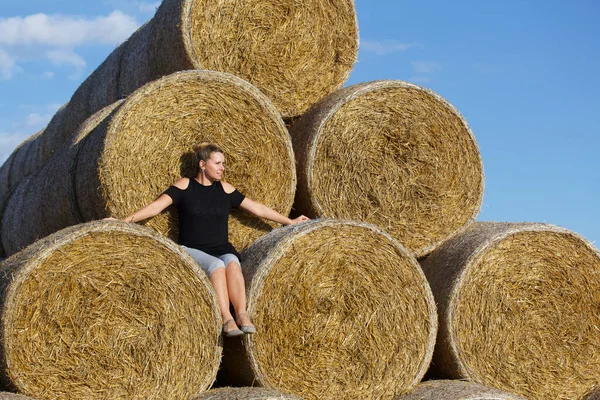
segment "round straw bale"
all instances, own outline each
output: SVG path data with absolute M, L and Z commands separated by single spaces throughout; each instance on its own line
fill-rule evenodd
M 475 223 L 463 234 L 450 240 L 422 261 L 421 265 L 432 287 L 438 306 L 440 325 L 432 366 L 433 375 L 468 379 L 490 386 L 520 394 L 530 399 L 579 399 L 600 380 L 600 335 L 598 331 L 600 324 L 600 253 L 586 240 L 573 232 L 550 225 L 533 223 Z
M 487 387 L 483 385 L 472 382 L 453 380 L 434 380 L 421 383 L 413 390 L 407 394 L 397 397 L 397 400 L 438 400 L 440 399 L 449 400 L 526 400 L 523 397 L 510 393 Z
M 45 165 L 22 181 L 8 201 L 2 222 L 2 245 L 8 255 L 13 254 L 37 240 L 66 227 L 80 223 L 84 221 L 78 208 L 73 183 L 76 159 L 83 142 L 89 133 L 113 111 L 123 101 L 118 101 L 96 113 L 82 124 L 69 141 Z
M 233 388 L 227 387 L 223 388 L 213 389 L 203 393 L 190 400 L 302 400 L 301 398 L 291 394 L 285 394 L 275 390 L 267 388 L 253 387 L 247 387 Z
M 333 220 L 315 220 L 275 230 L 259 239 L 241 255 L 248 292 L 248 311 L 257 327 L 259 334 L 244 336 L 243 340 L 225 340 L 224 371 L 227 379 L 235 384 L 256 384 L 295 394 L 307 399 L 389 399 L 414 387 L 425 374 L 432 354 L 437 325 L 434 301 L 426 280 L 416 260 L 396 240 L 373 225 L 360 222 Z
M 147 228 L 120 222 L 93 222 L 67 228 L 43 239 L 7 259 L 0 265 L 2 280 L 0 284 L 1 307 L 0 375 L 4 383 L 25 394 L 41 398 L 119 398 L 136 399 L 159 398 L 186 398 L 206 390 L 215 379 L 221 355 L 220 338 L 221 319 L 210 282 L 194 261 L 173 242 Z
M 343 85 L 352 70 L 358 51 L 358 27 L 353 0 L 310 0 L 299 2 L 284 0 L 238 0 L 225 3 L 205 0 L 181 0 L 183 15 L 167 16 L 181 22 L 185 48 L 195 67 L 232 73 L 254 84 L 271 99 L 285 118 L 301 115 L 320 99 Z M 165 53 L 159 41 L 151 44 L 151 53 Z M 159 8 L 157 19 L 163 17 Z M 181 1 L 166 1 L 162 3 L 177 3 Z
M 87 137 L 79 153 L 74 176 L 77 202 L 84 220 L 93 220 L 108 216 L 123 218 L 152 201 L 181 176 L 194 176 L 194 163 L 190 158 L 193 146 L 206 141 L 218 144 L 225 151 L 227 167 L 225 179 L 247 196 L 285 214 L 289 213 L 292 206 L 296 183 L 294 158 L 291 142 L 280 115 L 267 98 L 254 87 L 243 80 L 226 73 L 193 70 L 173 74 L 146 85 L 130 96 Z M 239 212 L 232 215 L 229 227 L 231 242 L 241 251 L 258 237 L 271 229 L 271 225 L 246 213 Z M 167 213 L 148 220 L 147 225 L 176 239 L 176 215 Z
M 482 163 L 477 144 L 465 120 L 453 106 L 432 91 L 401 81 L 374 81 L 347 87 L 329 96 L 313 108 L 293 125 L 291 133 L 298 164 L 298 188 L 295 207 L 298 212 L 314 217 L 348 218 L 373 223 L 385 229 L 418 256 L 427 254 L 450 236 L 459 233 L 475 218 L 481 205 L 484 184 Z

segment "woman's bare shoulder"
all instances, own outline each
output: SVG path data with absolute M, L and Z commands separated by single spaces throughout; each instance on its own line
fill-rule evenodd
M 234 186 L 227 182 L 223 181 L 221 181 L 221 183 L 225 192 L 225 193 L 230 194 L 234 192 L 236 190 Z
M 190 183 L 190 179 L 188 178 L 180 178 L 179 180 L 174 183 L 174 186 L 182 190 L 183 190 L 187 189 Z

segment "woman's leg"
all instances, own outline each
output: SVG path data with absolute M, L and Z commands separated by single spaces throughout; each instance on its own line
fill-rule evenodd
M 224 262 L 220 259 L 199 250 L 182 246 L 183 249 L 189 254 L 207 274 L 212 285 L 215 291 L 224 326 L 224 331 L 226 334 L 233 331 L 238 330 L 237 326 L 230 311 L 229 297 L 226 271 Z
M 236 316 L 236 323 L 245 327 L 254 327 L 246 311 L 246 302 L 245 283 L 239 260 L 234 254 L 226 254 L 219 257 L 225 263 L 226 267 L 225 271 L 226 273 L 227 287 L 230 301 L 233 306 Z

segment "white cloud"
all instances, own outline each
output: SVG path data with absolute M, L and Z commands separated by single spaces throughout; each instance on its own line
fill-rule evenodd
M 45 45 L 59 47 L 74 47 L 90 43 L 105 44 L 116 44 L 125 40 L 139 25 L 135 19 L 119 11 L 115 11 L 107 16 L 101 16 L 90 19 L 58 15 L 36 14 L 24 17 L 0 18 L 0 45 L 8 46 L 31 45 Z
M 74 51 L 77 47 L 87 45 L 115 45 L 126 40 L 139 26 L 136 19 L 120 11 L 114 11 L 108 15 L 88 18 L 58 15 L 36 14 L 23 17 L 0 18 L 0 79 L 10 79 L 17 71 L 22 70 L 18 65 L 27 61 L 45 58 L 56 66 L 72 66 L 75 70 L 69 77 L 78 80 L 86 66 L 85 60 Z
M 416 73 L 421 74 L 431 74 L 441 69 L 441 65 L 435 62 L 425 61 L 412 61 L 412 66 Z
M 372 40 L 360 40 L 360 49 L 369 52 L 374 53 L 379 56 L 393 53 L 398 52 L 403 52 L 417 45 L 413 44 L 401 43 L 395 40 L 386 40 L 382 41 Z
M 43 79 L 52 79 L 55 75 L 55 73 L 51 71 L 47 71 L 43 73 L 42 76 Z

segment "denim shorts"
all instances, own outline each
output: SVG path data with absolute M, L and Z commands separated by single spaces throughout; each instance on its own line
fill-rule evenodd
M 209 277 L 213 272 L 219 268 L 227 268 L 225 267 L 234 260 L 240 266 L 240 261 L 236 255 L 229 253 L 216 257 L 208 254 L 200 250 L 192 248 L 187 247 L 182 245 L 181 247 L 192 257 L 207 274 Z

